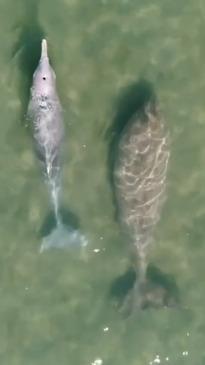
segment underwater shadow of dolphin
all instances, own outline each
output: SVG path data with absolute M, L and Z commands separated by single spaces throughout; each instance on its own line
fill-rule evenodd
M 114 174 L 113 176 L 115 162 L 117 155 L 117 148 L 122 134 L 127 124 L 135 113 L 143 109 L 149 101 L 156 101 L 156 96 L 152 84 L 144 79 L 142 79 L 123 90 L 116 104 L 117 112 L 111 127 L 110 126 L 105 134 L 109 144 L 107 166 L 108 164 L 108 179 L 109 179 L 113 195 L 113 199 L 115 210 L 115 216 L 116 220 L 119 220 L 119 215 L 116 195 L 115 193 Z M 147 282 L 143 292 L 143 299 L 141 307 L 143 309 L 151 307 L 174 307 L 179 305 L 179 290 L 173 276 L 164 273 L 154 266 L 149 264 L 147 269 L 146 278 Z M 130 268 L 127 272 L 115 280 L 112 284 L 109 293 L 109 297 L 117 300 L 119 305 L 123 303 L 126 296 L 129 296 L 138 278 L 137 279 L 136 271 Z M 126 303 L 123 312 L 127 315 L 131 314 L 130 303 Z
M 13 47 L 11 54 L 12 58 L 16 57 L 18 66 L 20 71 L 19 92 L 21 100 L 21 116 L 22 124 L 25 125 L 25 122 L 28 103 L 30 96 L 30 87 L 32 83 L 33 74 L 38 64 L 40 58 L 41 48 L 41 42 L 45 35 L 44 31 L 38 20 L 39 0 L 24 0 L 24 6 L 25 12 L 24 19 L 20 24 L 16 26 L 16 29 L 20 29 L 20 33 L 18 39 Z

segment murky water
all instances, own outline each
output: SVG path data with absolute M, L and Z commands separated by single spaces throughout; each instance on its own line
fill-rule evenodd
M 58 1 L 2 0 L 0 6 L 0 103 L 1 107 L 0 158 L 0 363 L 4 365 L 90 365 L 145 365 L 157 363 L 175 365 L 189 364 L 204 365 L 205 318 L 204 314 L 205 240 L 204 224 L 205 220 L 205 45 L 205 5 L 203 1 L 134 0 L 62 0 Z M 121 108 L 126 107 L 128 90 L 135 90 L 136 81 L 143 78 L 152 83 L 159 98 L 171 137 L 171 157 L 168 181 L 167 201 L 155 235 L 155 244 L 150 251 L 150 262 L 171 276 L 179 288 L 181 303 L 179 308 L 143 311 L 137 311 L 133 317 L 126 319 L 118 312 L 115 300 L 109 295 L 113 282 L 126 271 L 130 263 L 128 243 L 121 233 L 114 216 L 114 208 L 108 170 L 109 130 Z M 64 153 L 62 204 L 65 216 L 88 237 L 89 245 L 85 250 L 59 251 L 48 251 L 39 255 L 40 237 L 50 212 L 49 198 L 33 148 L 31 137 L 24 118 L 28 96 L 29 83 L 39 55 L 39 41 L 44 34 L 48 40 L 49 51 L 57 76 L 59 94 L 63 105 L 66 130 Z

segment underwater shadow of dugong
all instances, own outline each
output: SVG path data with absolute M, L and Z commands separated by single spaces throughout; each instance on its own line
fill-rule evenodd
M 114 166 L 117 154 L 117 149 L 120 138 L 125 126 L 130 120 L 135 113 L 140 110 L 151 100 L 155 99 L 154 89 L 151 83 L 144 79 L 142 79 L 130 85 L 122 90 L 121 94 L 116 103 L 116 109 L 117 111 L 112 124 L 107 130 L 105 136 L 108 141 L 108 156 L 107 160 L 108 172 L 108 178 L 112 189 L 114 205 L 116 210 L 116 218 L 118 214 L 115 194 L 113 173 L 114 169 Z
M 40 56 L 41 50 L 41 41 L 45 34 L 43 29 L 38 20 L 39 4 L 39 0 L 25 0 L 24 13 L 24 18 L 20 24 L 15 28 L 20 30 L 18 38 L 16 42 L 13 47 L 11 55 L 12 57 L 17 59 L 17 63 L 20 71 L 19 90 L 21 101 L 21 116 L 22 124 L 25 124 L 25 118 L 28 104 L 30 96 L 30 89 L 32 82 L 33 74 L 38 64 Z
M 180 307 L 180 296 L 179 289 L 176 283 L 174 276 L 163 272 L 152 264 L 149 263 L 146 276 L 149 283 L 149 292 L 145 293 L 145 298 L 141 309 L 155 308 L 168 307 Z M 124 274 L 119 277 L 112 283 L 109 293 L 109 298 L 110 298 L 118 302 L 119 308 L 123 303 L 125 298 L 133 288 L 136 280 L 137 280 L 136 273 L 135 269 L 129 268 Z M 157 291 L 156 291 L 156 287 L 164 292 L 163 301 L 161 303 L 162 293 Z M 131 314 L 128 312 L 124 314 Z
M 61 217 L 62 223 L 69 227 L 72 227 L 72 229 L 76 229 L 77 231 L 80 227 L 80 223 L 79 220 L 77 216 L 67 209 L 64 208 L 60 208 L 59 211 Z M 56 224 L 56 220 L 55 213 L 51 211 L 46 217 L 44 220 L 43 224 L 42 224 L 38 233 L 40 239 L 50 234 L 51 231 L 55 228 Z

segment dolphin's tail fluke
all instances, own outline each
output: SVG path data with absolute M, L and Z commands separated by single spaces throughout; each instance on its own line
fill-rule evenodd
M 68 248 L 72 246 L 79 247 L 85 247 L 87 244 L 87 240 L 84 235 L 83 235 L 77 230 L 70 227 L 66 227 L 61 221 L 58 221 L 57 225 L 51 232 L 51 233 L 42 239 L 40 250 L 41 253 L 47 250 L 52 248 L 61 249 Z
M 58 179 L 54 180 L 49 176 L 49 170 L 48 173 L 48 181 L 51 194 L 51 198 L 53 207 L 53 211 L 55 218 L 56 225 L 53 229 L 47 236 L 43 237 L 40 249 L 40 253 L 51 248 L 62 249 L 71 247 L 85 247 L 87 244 L 87 240 L 84 235 L 82 235 L 78 229 L 73 229 L 70 225 L 66 225 L 63 223 L 61 215 L 59 211 L 59 188 Z

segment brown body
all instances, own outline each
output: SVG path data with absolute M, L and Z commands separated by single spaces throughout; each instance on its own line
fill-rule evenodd
M 146 273 L 147 264 L 146 260 L 147 250 L 153 238 L 153 230 L 159 219 L 163 202 L 165 197 L 166 178 L 169 155 L 168 136 L 165 130 L 164 122 L 158 109 L 155 103 L 150 102 L 134 115 L 123 131 L 120 140 L 118 148 L 118 157 L 115 166 L 114 174 L 116 194 L 121 221 L 130 235 L 130 239 L 137 254 L 139 260 L 138 275 L 140 275 L 144 286 L 144 281 Z

